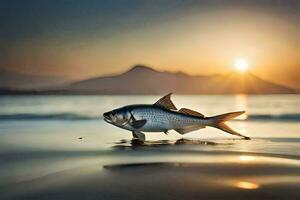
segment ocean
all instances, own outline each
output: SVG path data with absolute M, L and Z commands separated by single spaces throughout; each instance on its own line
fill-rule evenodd
M 246 141 L 211 127 L 183 135 L 171 130 L 168 135 L 161 133 L 146 133 L 147 142 L 142 146 L 131 143 L 131 133 L 104 122 L 102 113 L 125 105 L 142 103 L 147 104 L 154 104 L 161 96 L 92 95 L 22 96 L 0 96 L 0 199 L 115 199 L 119 197 L 137 199 L 143 198 L 147 199 L 163 197 L 176 199 L 182 197 L 198 197 L 193 191 L 201 191 L 206 198 L 218 198 L 220 194 L 229 199 L 245 195 L 239 192 L 245 190 L 253 192 L 248 197 L 285 198 L 284 193 L 289 192 L 289 199 L 297 199 L 300 182 L 300 95 L 173 95 L 172 99 L 177 108 L 190 108 L 209 116 L 235 111 L 246 110 L 246 114 L 228 123 L 233 129 L 253 139 Z M 178 190 L 180 181 L 175 178 L 174 174 L 178 174 L 187 185 L 192 184 L 187 193 Z M 134 197 L 128 190 L 139 190 Z M 179 181 L 177 185 L 172 185 L 172 180 Z M 222 184 L 216 180 L 216 176 L 222 179 Z M 212 193 L 214 187 L 219 189 L 217 193 Z M 145 192 L 141 192 L 141 187 L 148 188 Z M 148 193 L 152 186 L 152 190 L 159 193 Z M 148 181 L 152 177 L 154 186 Z M 192 177 L 201 176 L 197 181 Z M 174 188 L 173 194 L 167 192 Z M 87 192 L 92 195 L 83 196 Z M 224 170 L 217 168 L 223 166 Z M 211 184 L 211 188 L 205 187 Z

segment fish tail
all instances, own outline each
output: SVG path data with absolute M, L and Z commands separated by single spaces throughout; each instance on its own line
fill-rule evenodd
M 217 128 L 233 135 L 239 136 L 244 138 L 246 139 L 250 139 L 250 138 L 239 133 L 234 130 L 228 126 L 225 122 L 229 120 L 233 119 L 245 113 L 245 111 L 239 111 L 237 112 L 233 112 L 224 114 L 211 117 L 209 117 L 207 118 L 211 120 L 211 124 L 210 126 Z

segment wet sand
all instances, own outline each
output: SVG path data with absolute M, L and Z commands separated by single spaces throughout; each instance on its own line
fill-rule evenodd
M 300 157 L 296 156 L 243 152 L 226 151 L 226 144 L 231 145 L 227 142 L 223 143 L 211 141 L 190 140 L 168 141 L 156 141 L 137 145 L 124 140 L 112 146 L 108 152 L 96 151 L 53 151 L 25 152 L 17 156 L 12 153 L 3 157 L 8 161 L 18 160 L 17 164 L 26 163 L 34 170 L 34 166 L 40 164 L 42 168 L 46 166 L 54 168 L 74 161 L 85 164 L 57 168 L 57 170 L 47 174 L 17 181 L 13 181 L 8 184 L 1 184 L 0 193 L 1 199 L 62 199 L 157 199 L 278 199 L 300 199 Z M 214 146 L 223 145 L 223 151 L 192 151 L 191 148 L 202 145 L 207 146 Z M 104 157 L 114 158 L 112 160 L 103 159 Z M 38 163 L 34 161 L 42 159 L 43 162 Z M 22 166 L 18 166 L 18 170 L 22 170 Z M 54 160 L 59 158 L 59 162 Z

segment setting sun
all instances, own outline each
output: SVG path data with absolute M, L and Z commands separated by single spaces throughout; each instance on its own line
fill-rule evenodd
M 244 72 L 248 71 L 248 64 L 247 60 L 246 60 L 242 58 L 238 58 L 240 59 L 236 59 L 234 65 L 235 69 L 240 72 Z

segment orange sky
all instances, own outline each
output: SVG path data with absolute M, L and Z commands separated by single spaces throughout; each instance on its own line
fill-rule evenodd
M 119 12 L 124 13 L 120 16 L 112 11 L 104 14 L 81 12 L 80 6 L 66 14 L 56 13 L 63 20 L 56 23 L 51 14 L 43 16 L 41 22 L 31 23 L 29 27 L 25 27 L 26 23 L 20 19 L 10 20 L 11 24 L 16 23 L 16 28 L 25 23 L 24 33 L 10 36 L 9 30 L 14 31 L 12 25 L 6 25 L 7 33 L 1 34 L 8 37 L 0 41 L 1 46 L 0 67 L 32 74 L 54 75 L 77 79 L 125 71 L 129 67 L 135 64 L 143 64 L 151 66 L 159 70 L 182 71 L 192 74 L 202 74 L 225 73 L 233 70 L 234 60 L 241 57 L 248 60 L 250 70 L 265 79 L 295 87 L 300 88 L 300 27 L 300 4 L 293 4 L 275 5 L 271 3 L 266 5 L 254 4 L 211 4 L 177 4 L 172 7 L 167 4 L 158 5 L 144 4 L 137 8 L 135 4 L 117 7 Z M 28 20 L 32 19 L 37 20 L 38 16 L 31 13 Z M 72 12 L 76 13 L 77 18 L 72 19 Z M 115 9 L 113 4 L 111 9 Z M 100 4 L 99 8 L 104 5 Z

